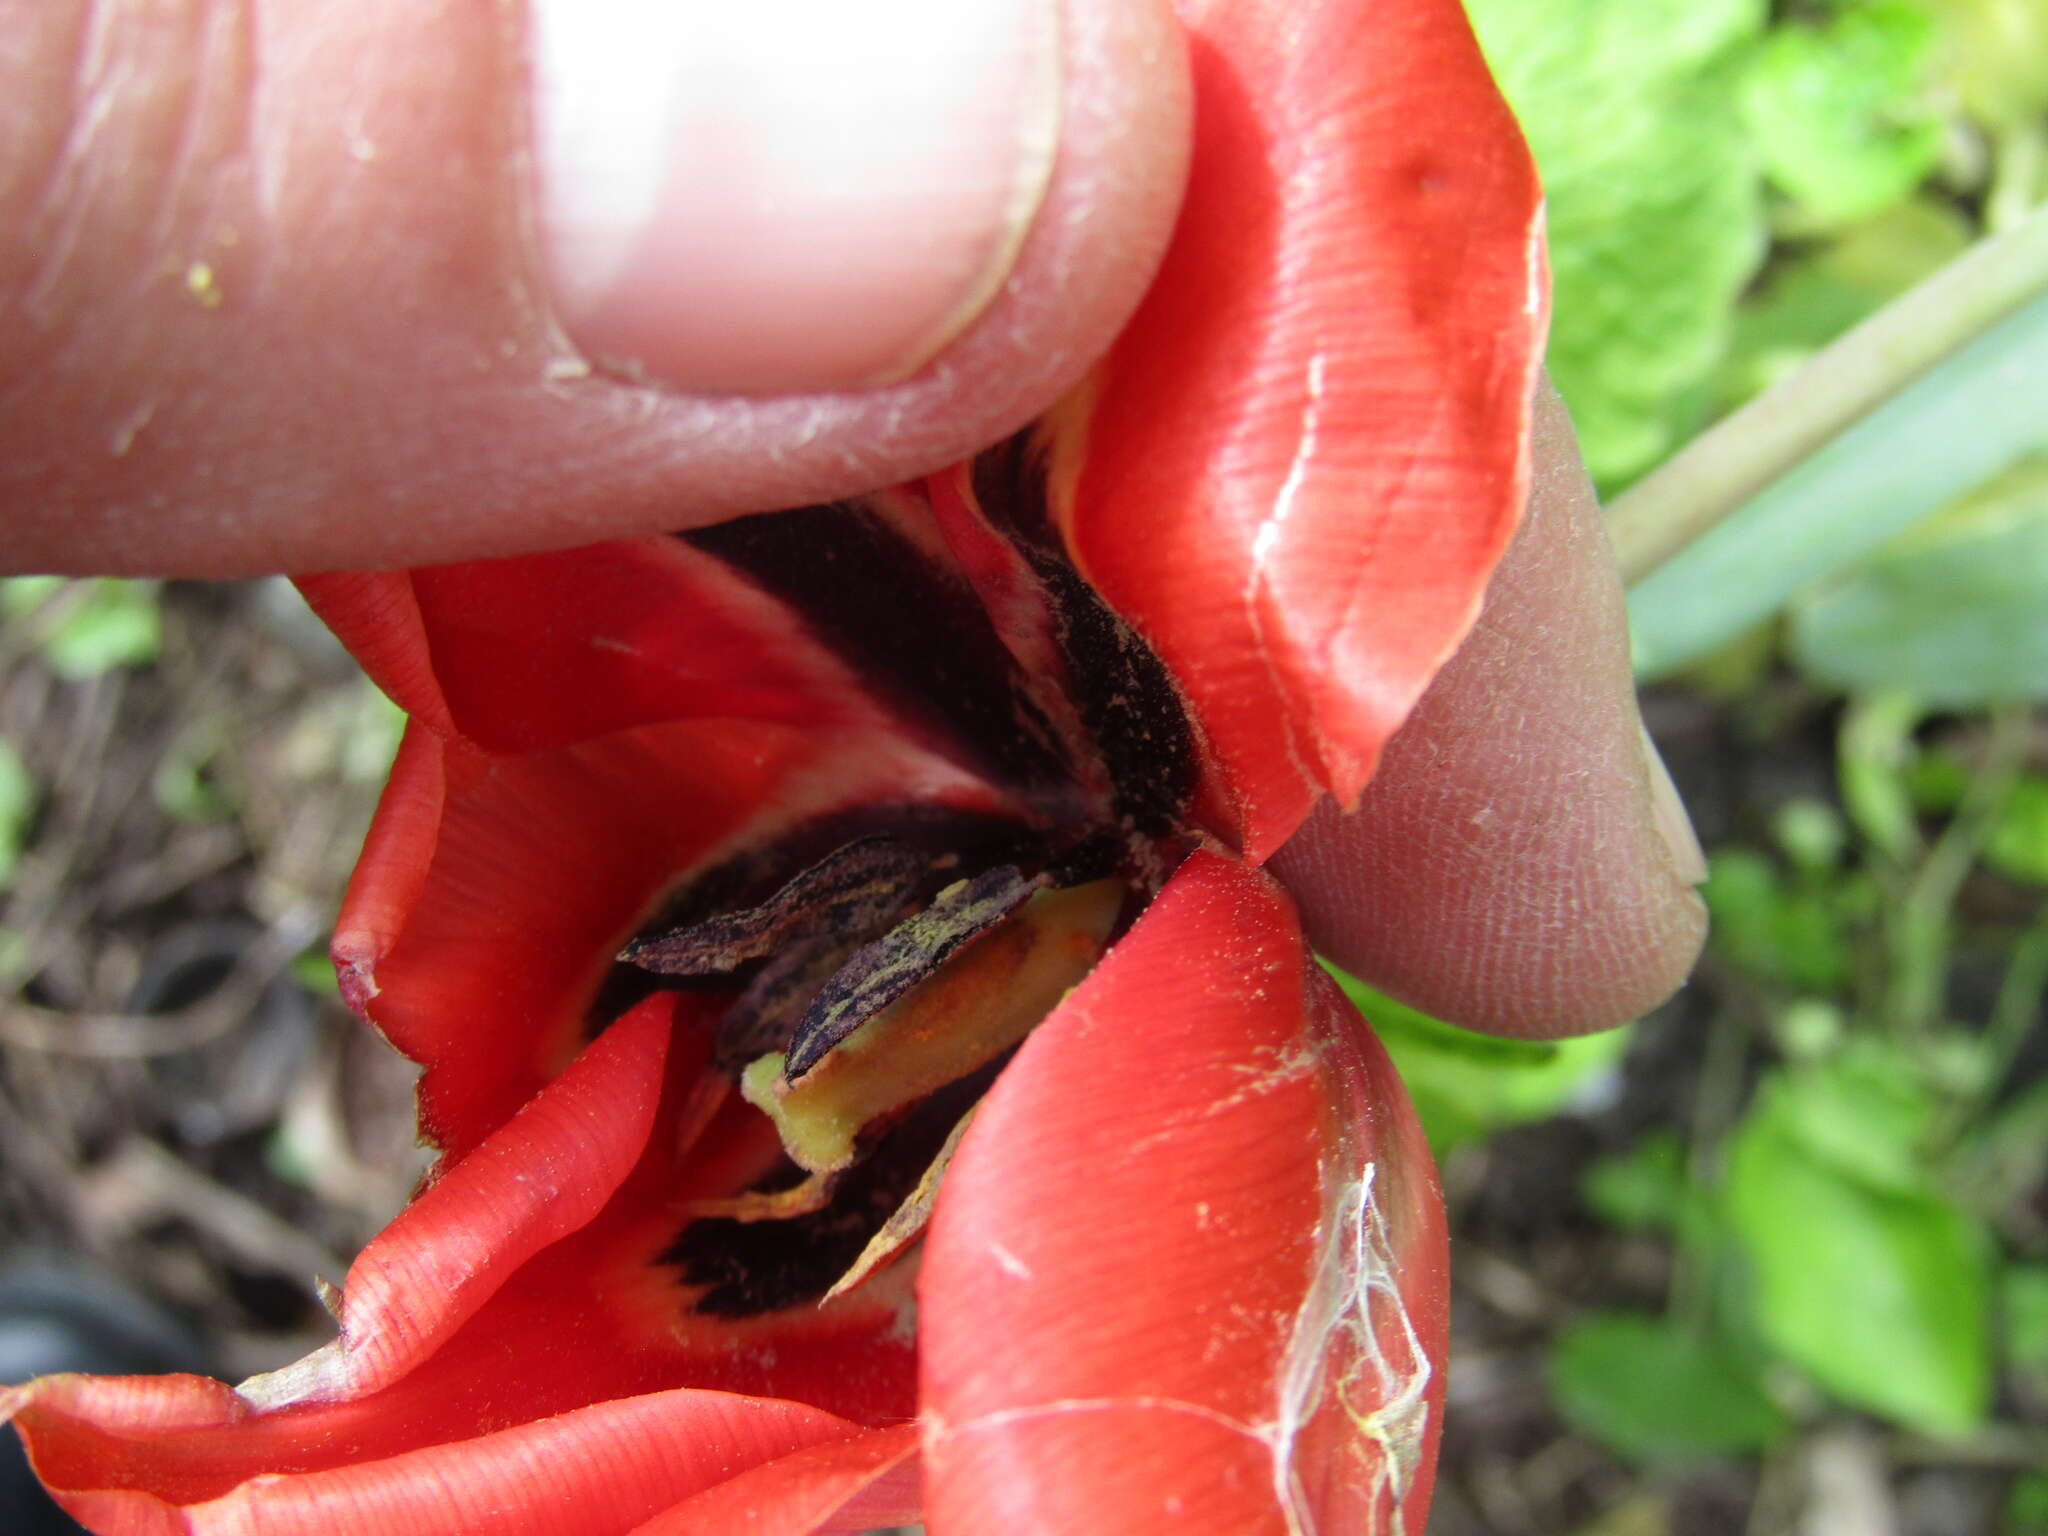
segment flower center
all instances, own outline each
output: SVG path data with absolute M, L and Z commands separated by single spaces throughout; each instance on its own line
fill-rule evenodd
M 775 1128 L 786 1159 L 784 1170 L 729 1199 L 699 1203 L 698 1214 L 668 1257 L 701 1292 L 696 1308 L 735 1316 L 816 1299 L 851 1285 L 890 1258 L 920 1232 L 959 1129 L 1010 1053 L 1088 973 L 1147 893 L 1142 882 L 1110 867 L 1114 843 L 1099 836 L 1028 854 L 1011 841 L 998 864 L 990 851 L 934 853 L 887 835 L 868 835 L 842 844 L 784 881 L 762 901 L 638 936 L 620 954 L 621 961 L 655 975 L 738 987 L 720 1023 L 713 1056 Z
M 1020 809 L 1016 821 L 876 812 L 862 829 L 808 827 L 702 878 L 618 956 L 637 976 L 613 984 L 627 995 L 665 984 L 730 990 L 712 1057 L 775 1128 L 786 1162 L 752 1188 L 699 1206 L 670 1253 L 699 1310 L 732 1316 L 827 1298 L 858 1282 L 917 1237 L 966 1117 L 1013 1050 L 1083 978 L 1193 843 L 1183 821 L 1194 778 L 1194 741 L 1178 691 L 1155 655 L 1068 564 L 1045 512 L 1042 476 L 1026 440 L 987 453 L 967 479 L 840 504 L 744 518 L 681 535 L 789 609 L 899 714 L 911 736 L 983 775 Z

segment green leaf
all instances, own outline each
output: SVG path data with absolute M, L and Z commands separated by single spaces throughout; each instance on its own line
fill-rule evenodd
M 1952 1160 L 1957 1187 L 1967 1189 L 1980 1210 L 1995 1212 L 2029 1201 L 2048 1178 L 2048 1079 L 2041 1079 L 2024 1089 L 1967 1132 L 1964 1142 Z
M 0 889 L 4 889 L 11 879 L 14 867 L 24 844 L 37 801 L 37 787 L 27 767 L 10 743 L 0 737 Z
M 1855 1175 L 1834 1145 L 1817 1154 L 1811 1119 L 1802 1122 L 1794 1088 L 1781 1078 L 1768 1083 L 1729 1143 L 1724 1201 L 1728 1222 L 1752 1268 L 1751 1300 L 1760 1332 L 1770 1345 L 1843 1401 L 1930 1434 L 1964 1434 L 1983 1422 L 1991 1392 L 1989 1239 L 1981 1224 L 1928 1189 L 1871 1183 Z
M 1930 0 L 1941 25 L 1941 46 L 1937 67 L 1940 81 L 1955 92 L 1968 115 L 1997 128 L 2018 127 L 2048 112 L 2048 9 L 2037 0 Z
M 1952 1024 L 1936 1024 L 1925 1027 L 1916 1038 L 1913 1052 L 1915 1085 L 1930 1094 L 1965 1100 L 1992 1089 L 1991 1076 L 1999 1067 L 1982 1031 Z
M 1649 1315 L 1602 1311 L 1574 1323 L 1557 1336 L 1548 1366 L 1558 1409 L 1577 1427 L 1627 1456 L 1646 1461 L 1687 1461 L 1763 1449 L 1786 1432 L 1785 1417 L 1748 1372 L 1711 1337 Z
M 1983 852 L 1985 863 L 2011 879 L 2048 886 L 2048 778 L 2029 773 L 2018 777 L 1993 822 Z
M 1731 847 L 1714 850 L 1709 859 L 1709 877 L 1700 889 L 1714 920 L 1710 935 L 1717 950 L 1731 965 L 1752 976 L 1813 992 L 1832 992 L 1847 984 L 1854 957 L 1833 886 L 1799 887 L 1784 882 L 1769 859 L 1751 850 Z
M 173 740 L 159 760 L 151 778 L 152 795 L 159 807 L 173 819 L 193 823 L 208 823 L 226 819 L 233 811 L 233 801 L 211 770 L 220 745 L 218 728 L 213 722 L 201 720 L 185 727 Z
M 1850 290 L 1882 300 L 1901 295 L 1965 253 L 1977 235 L 1977 228 L 1949 201 L 1932 194 L 1917 195 L 1841 229 L 1818 247 L 1811 261 L 1818 270 Z
M 1794 256 L 1770 276 L 1765 286 L 1737 311 L 1727 356 L 1716 379 L 1716 402 L 1723 410 L 1731 409 L 1783 380 L 1819 349 L 1880 308 L 1885 296 L 1872 294 L 1843 282 L 1815 258 Z
M 43 604 L 56 596 L 67 584 L 66 579 L 51 574 L 0 578 L 0 614 L 9 619 L 20 619 L 34 614 Z
M 157 582 L 103 578 L 74 584 L 52 577 L 23 577 L 0 582 L 0 610 L 14 618 L 32 619 L 54 608 L 56 620 L 41 641 L 43 657 L 54 672 L 69 680 L 85 680 L 123 666 L 143 665 L 155 659 L 161 644 L 161 628 L 157 602 Z
M 2001 1525 L 2002 1536 L 2048 1536 L 2048 1472 L 2026 1472 L 2016 1478 L 2009 1492 Z
M 2009 1264 L 2000 1281 L 2000 1310 L 2004 1324 L 2005 1354 L 2014 1370 L 2038 1383 L 2041 1390 L 2048 1390 L 2048 1264 Z
M 339 986 L 332 958 L 325 947 L 307 950 L 294 957 L 288 969 L 293 978 L 305 991 L 316 996 L 339 998 Z
M 1794 657 L 1809 674 L 1839 687 L 1902 687 L 1938 705 L 1966 708 L 2001 699 L 2048 698 L 2048 452 L 2034 454 L 1930 519 L 1890 541 L 1862 565 L 1834 579 L 1795 606 L 1790 636 Z
M 1903 786 L 1913 806 L 1925 814 L 1943 814 L 1954 811 L 1962 800 L 1971 780 L 1969 767 L 1952 752 L 1937 748 L 1917 753 L 1903 768 L 1901 774 Z
M 1822 1061 L 1832 1057 L 1839 1049 L 1848 1022 L 1843 1010 L 1833 1002 L 1812 998 L 1800 998 L 1775 1011 L 1771 1018 L 1772 1036 L 1780 1051 L 1789 1061 L 1796 1063 Z
M 1686 1172 L 1685 1146 L 1674 1132 L 1653 1129 L 1625 1152 L 1600 1158 L 1588 1166 L 1581 1178 L 1581 1192 L 1589 1207 L 1609 1225 L 1628 1230 L 1672 1230 L 1679 1224 L 1693 1193 Z
M 1512 1040 L 1478 1033 L 1436 1020 L 1367 986 L 1325 961 L 1326 966 L 1374 1028 L 1399 1070 L 1437 1157 L 1500 1129 L 1556 1115 L 1601 1072 L 1612 1070 L 1627 1047 L 1630 1031 L 1622 1029 L 1561 1041 Z
M 1841 816 L 1832 805 L 1811 796 L 1797 796 L 1782 803 L 1772 815 L 1772 831 L 1779 846 L 1796 867 L 1809 876 L 1824 877 L 1840 864 L 1847 842 L 1847 830 Z
M 1926 1189 L 1926 1161 L 1923 1150 L 1934 1124 L 1936 1108 L 1925 1082 L 1912 1061 L 1884 1042 L 1865 1038 L 1852 1041 L 1831 1058 L 1785 1071 L 1774 1080 L 1781 1085 L 1779 1113 L 1783 1127 L 1799 1139 L 1806 1154 L 1871 1187 L 1916 1193 Z
M 1917 856 L 1921 842 L 1915 804 L 1906 781 L 1907 772 L 1919 754 L 1913 737 L 1926 712 L 1916 696 L 1901 690 L 1879 690 L 1852 697 L 1838 735 L 1838 783 L 1845 809 L 1864 839 L 1896 863 L 1905 864 Z
M 1760 50 L 1742 85 L 1742 108 L 1772 182 L 1801 203 L 1810 216 L 1831 223 L 1867 216 L 1908 195 L 1932 168 L 1940 152 L 1942 124 L 1929 105 L 1925 88 L 1936 39 L 1935 24 L 1923 7 L 1908 0 L 1864 0 L 1817 26 L 1789 25 L 1776 30 Z
M 1734 100 L 1741 52 L 1762 30 L 1765 5 L 1755 0 L 1468 0 L 1468 13 L 1505 93 L 1521 120 L 1544 179 L 1555 298 L 1548 366 L 1573 412 L 1588 467 L 1608 486 L 1639 473 L 1665 454 L 1698 413 L 1700 393 L 1726 347 L 1732 306 L 1761 259 L 1765 241 L 1761 185 Z

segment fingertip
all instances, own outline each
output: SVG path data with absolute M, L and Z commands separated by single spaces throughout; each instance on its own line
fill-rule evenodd
M 1696 890 L 1678 880 L 1647 879 L 1630 887 L 1566 876 L 1546 881 L 1484 876 L 1462 900 L 1455 865 L 1438 877 L 1393 875 L 1384 887 L 1361 872 L 1388 860 L 1372 828 L 1325 805 L 1274 863 L 1304 908 L 1304 928 L 1315 948 L 1372 985 L 1433 1017 L 1483 1032 L 1512 1038 L 1556 1039 L 1618 1027 L 1650 1012 L 1684 986 L 1706 937 L 1707 911 Z
M 1546 383 L 1537 404 L 1535 485 L 1526 522 L 1494 577 L 1480 621 L 1396 736 L 1354 813 L 1325 804 L 1273 862 L 1300 899 L 1313 943 L 1375 986 L 1445 1020 L 1505 1035 L 1549 1038 L 1614 1027 L 1647 1012 L 1682 985 L 1706 937 L 1706 911 L 1695 887 L 1705 872 L 1696 839 L 1643 734 L 1627 660 L 1626 621 L 1618 579 L 1564 409 Z

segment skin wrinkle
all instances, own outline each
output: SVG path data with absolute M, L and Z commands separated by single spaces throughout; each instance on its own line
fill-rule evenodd
M 1568 443 L 1569 421 L 1547 385 L 1537 406 L 1537 473 L 1528 519 L 1495 577 L 1480 622 L 1394 739 L 1356 814 L 1344 817 L 1326 802 L 1274 865 L 1301 901 L 1311 941 L 1373 984 L 1441 1018 L 1507 1035 L 1556 1036 L 1621 1024 L 1654 1006 L 1683 979 L 1704 937 L 1705 910 L 1656 830 L 1628 672 L 1624 610 L 1591 489 Z
M 23 255 L 34 264 L 35 277 L 19 287 L 21 308 L 33 319 L 49 305 L 67 272 L 88 220 L 89 195 L 99 153 L 98 140 L 114 118 L 120 78 L 111 78 L 109 5 L 102 0 L 80 16 L 69 49 L 56 42 L 51 49 L 69 54 L 68 66 L 58 66 L 67 84 L 68 110 L 51 118 L 62 124 L 61 142 L 45 147 L 35 142 L 44 123 L 32 123 L 29 132 L 20 135 L 1 182 L 6 206 L 20 206 L 21 219 L 31 238 Z M 35 189 L 24 193 L 24 182 Z
M 22 125 L 5 137 L 11 147 L 0 182 L 6 205 L 23 207 L 22 221 L 33 237 L 22 254 L 35 270 L 33 280 L 18 286 L 23 309 L 33 318 L 49 301 L 59 279 L 68 269 L 86 220 L 81 191 L 89 190 L 99 135 L 113 116 L 120 81 L 109 77 L 109 5 L 102 0 L 77 13 L 68 47 L 56 42 L 49 51 L 67 55 L 63 63 L 52 63 L 52 77 L 64 80 L 67 110 Z
M 180 241 L 180 224 L 203 225 L 202 209 L 210 199 L 196 193 L 201 184 L 233 160 L 213 133 L 210 118 L 221 88 L 233 101 L 248 98 L 247 82 L 234 80 L 234 66 L 216 59 L 220 10 L 210 7 L 189 20 L 189 31 L 182 50 L 193 54 L 195 63 L 154 190 L 157 213 L 148 234 L 148 247 L 174 254 Z M 229 79 L 221 80 L 224 67 Z

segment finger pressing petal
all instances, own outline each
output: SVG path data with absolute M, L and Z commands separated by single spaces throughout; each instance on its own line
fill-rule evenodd
M 1562 403 L 1546 383 L 1536 413 L 1536 477 L 1527 519 L 1492 582 L 1481 620 L 1391 743 L 1356 812 L 1344 814 L 1327 801 L 1273 863 L 1303 903 L 1309 934 L 1319 948 L 1378 987 L 1450 1021 L 1511 1036 L 1559 1036 L 1619 1025 L 1657 1004 L 1682 982 L 1705 936 L 1705 910 L 1693 887 L 1706 873 L 1698 846 L 1642 730 L 1629 671 L 1622 590 Z

